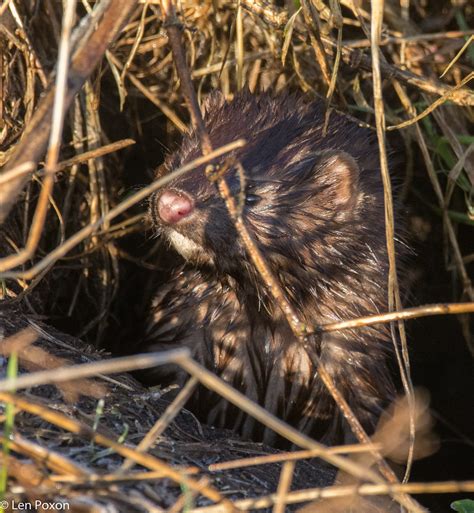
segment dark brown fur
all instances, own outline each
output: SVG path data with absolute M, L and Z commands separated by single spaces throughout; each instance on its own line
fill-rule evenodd
M 214 148 L 239 138 L 247 139 L 248 146 L 234 153 L 245 169 L 247 202 L 244 209 L 244 218 L 264 256 L 303 320 L 314 325 L 382 312 L 387 309 L 387 262 L 384 221 L 383 193 L 375 134 L 344 116 L 332 112 L 326 136 L 322 134 L 324 111 L 321 102 L 306 103 L 298 96 L 253 95 L 241 92 L 232 102 L 225 102 L 220 94 L 212 94 L 206 105 L 205 122 Z M 186 253 L 186 249 L 171 236 L 173 229 L 198 246 L 158 292 L 152 310 L 147 338 L 138 349 L 151 350 L 188 346 L 197 360 L 274 414 L 314 437 L 328 443 L 342 442 L 347 432 L 344 421 L 314 369 L 308 356 L 296 341 L 278 307 L 269 296 L 257 271 L 240 243 L 223 201 L 200 168 L 174 181 L 166 189 L 184 192 L 196 202 L 194 215 L 183 223 L 170 227 L 162 223 L 157 212 L 160 190 L 150 201 L 150 212 L 156 229 Z M 393 396 L 394 390 L 387 362 L 391 344 L 387 326 L 380 325 L 364 329 L 325 334 L 314 349 L 366 429 L 372 432 L 381 410 Z M 202 418 L 215 425 L 233 428 L 247 437 L 275 444 L 275 435 L 215 395 L 201 388 L 193 397 L 190 406 Z M 196 135 L 186 136 L 179 150 L 167 159 L 160 173 L 168 172 L 199 156 L 200 150 Z M 159 383 L 169 378 L 181 381 L 186 378 L 176 368 L 157 368 L 152 379 Z M 225 177 L 236 197 L 241 186 L 238 174 L 233 168 Z

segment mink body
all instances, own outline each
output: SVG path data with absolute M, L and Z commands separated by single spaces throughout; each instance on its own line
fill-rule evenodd
M 242 137 L 248 144 L 231 155 L 242 163 L 245 174 L 245 186 L 234 166 L 224 176 L 237 200 L 242 186 L 245 199 L 242 215 L 261 251 L 301 319 L 311 326 L 387 311 L 388 263 L 385 238 L 383 192 L 375 133 L 359 126 L 346 116 L 332 112 L 326 132 L 323 136 L 324 106 L 319 100 L 308 104 L 300 96 L 240 93 L 229 103 L 217 92 L 206 101 L 204 120 L 214 149 Z M 150 213 L 154 227 L 185 260 L 157 292 L 150 314 L 147 335 L 138 349 L 150 351 L 188 346 L 196 360 L 278 417 L 324 443 L 334 444 L 348 440 L 346 423 L 276 303 L 268 293 L 259 274 L 239 240 L 224 203 L 213 184 L 206 178 L 201 167 L 173 181 L 150 198 Z M 395 394 L 388 363 L 392 351 L 387 324 L 363 329 L 326 333 L 315 344 L 314 350 L 366 430 L 372 433 L 380 413 Z M 215 394 L 200 387 L 187 405 L 202 419 L 215 426 L 232 428 L 247 438 L 277 444 L 276 435 Z M 179 150 L 169 156 L 157 174 L 162 175 L 198 157 L 201 153 L 196 134 L 186 135 Z M 187 376 L 175 366 L 156 367 L 148 377 L 153 383 L 184 382 Z

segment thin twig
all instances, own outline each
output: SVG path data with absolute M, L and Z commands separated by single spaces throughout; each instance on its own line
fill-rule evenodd
M 13 379 L 6 379 L 0 380 L 0 392 L 14 390 L 19 390 L 45 384 L 55 384 L 99 375 L 126 372 L 153 367 L 165 363 L 173 363 L 180 359 L 189 355 L 189 350 L 185 348 L 156 353 L 143 354 L 132 356 L 115 358 L 103 361 L 96 361 L 89 363 L 58 368 L 35 372 L 19 376 Z
M 161 416 L 152 428 L 148 431 L 146 435 L 137 446 L 136 450 L 142 452 L 146 452 L 156 441 L 160 437 L 183 407 L 195 389 L 199 382 L 197 378 L 191 377 L 180 391 L 176 397 Z M 130 460 L 125 460 L 120 468 L 118 472 L 122 473 L 130 469 L 134 466 L 134 462 Z
M 235 469 L 250 466 L 254 466 L 263 465 L 271 463 L 278 463 L 291 460 L 298 460 L 310 458 L 314 458 L 318 456 L 319 451 L 307 450 L 302 451 L 293 451 L 254 457 L 244 458 L 212 464 L 208 466 L 208 470 L 215 472 L 216 471 Z M 328 453 L 339 454 L 352 454 L 382 449 L 380 444 L 372 444 L 368 445 L 358 444 L 345 445 L 330 447 L 327 448 Z
M 282 468 L 281 472 L 278 486 L 276 494 L 276 498 L 273 509 L 273 513 L 285 513 L 286 508 L 288 493 L 291 487 L 296 462 L 292 461 L 285 461 Z
M 419 121 L 437 108 L 443 104 L 453 96 L 457 90 L 461 88 L 469 82 L 474 78 L 474 72 L 471 72 L 458 84 L 449 90 L 431 104 L 422 112 L 414 117 L 396 125 L 386 127 L 387 131 L 400 129 L 405 128 Z
M 385 495 L 388 493 L 407 493 L 418 494 L 441 493 L 451 493 L 470 492 L 474 491 L 474 481 L 444 481 L 446 482 L 423 483 L 409 483 L 385 484 L 375 485 L 369 484 L 342 486 L 335 486 L 324 488 L 316 488 L 291 492 L 288 493 L 286 499 L 287 504 L 295 504 L 327 498 L 348 497 L 357 495 L 368 496 Z M 276 502 L 277 498 L 276 494 L 252 499 L 245 499 L 237 500 L 234 504 L 242 510 L 249 511 L 271 507 Z M 208 506 L 188 510 L 188 513 L 220 513 L 225 511 L 220 506 Z
M 389 263 L 388 290 L 388 311 L 398 310 L 402 308 L 400 296 L 395 249 L 395 242 L 394 215 L 392 189 L 385 140 L 385 113 L 382 92 L 382 82 L 380 70 L 380 51 L 379 44 L 382 30 L 384 6 L 384 0 L 373 0 L 372 5 L 371 34 L 371 45 L 374 105 L 380 162 L 380 168 L 383 184 L 387 254 Z M 402 355 L 400 355 L 394 324 L 391 325 L 392 340 L 403 386 L 407 397 L 409 409 L 410 445 L 405 474 L 405 480 L 408 478 L 413 460 L 415 437 L 415 424 L 414 417 L 415 413 L 414 392 L 410 374 L 410 364 L 405 330 L 403 322 L 400 318 L 397 324 L 402 347 Z M 397 478 L 391 468 L 384 461 L 382 472 L 391 482 L 396 482 Z
M 324 332 L 336 331 L 361 327 L 401 320 L 406 320 L 429 316 L 455 314 L 470 313 L 474 313 L 474 302 L 466 303 L 437 304 L 420 306 L 387 313 L 368 316 L 359 318 L 320 325 L 319 329 Z

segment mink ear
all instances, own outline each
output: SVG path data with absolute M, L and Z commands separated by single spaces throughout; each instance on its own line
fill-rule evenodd
M 356 206 L 359 190 L 359 177 L 360 169 L 355 159 L 345 151 L 331 150 L 320 152 L 320 159 L 317 166 L 323 171 L 322 175 L 326 177 L 328 186 L 332 193 L 332 200 L 335 208 L 345 210 L 350 210 Z

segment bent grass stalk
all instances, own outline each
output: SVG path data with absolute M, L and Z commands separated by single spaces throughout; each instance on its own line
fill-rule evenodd
M 0 470 L 0 500 L 3 501 L 6 495 L 8 479 L 8 458 L 10 451 L 10 439 L 13 431 L 15 412 L 15 406 L 11 403 L 7 403 L 5 407 L 4 439 L 2 446 L 3 461 Z M 7 378 L 14 380 L 18 374 L 18 353 L 15 351 L 10 354 L 7 366 Z M 0 510 L 5 512 L 5 507 L 2 502 L 0 506 Z M 13 388 L 11 391 L 16 392 Z

